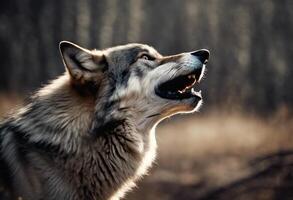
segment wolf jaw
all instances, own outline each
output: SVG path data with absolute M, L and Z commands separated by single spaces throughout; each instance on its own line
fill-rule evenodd
M 197 92 L 195 90 L 193 86 L 200 81 L 200 76 L 202 72 L 202 69 L 197 69 L 192 72 L 186 75 L 180 75 L 172 79 L 160 84 L 155 90 L 157 95 L 163 98 L 177 100 L 185 99 L 186 98 L 197 97 L 200 99 L 202 98 L 201 93 L 201 91 Z
M 28 105 L 9 118 L 0 125 L 1 143 L 1 157 L 9 167 L 9 171 L 14 171 L 11 192 L 25 199 L 110 199 L 122 197 L 127 190 L 131 189 L 138 178 L 145 174 L 155 158 L 156 147 L 155 128 L 160 121 L 169 116 L 182 112 L 195 112 L 201 104 L 202 100 L 201 94 L 193 89 L 202 78 L 205 65 L 209 55 L 208 50 L 203 50 L 164 57 L 150 46 L 139 44 L 130 44 L 107 49 L 90 51 L 69 42 L 61 42 L 60 49 L 67 72 L 63 75 L 37 92 Z M 18 160 L 18 155 L 22 155 L 22 160 Z

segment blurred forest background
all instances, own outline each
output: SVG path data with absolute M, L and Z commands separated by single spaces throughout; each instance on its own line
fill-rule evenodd
M 6 113 L 9 109 L 21 104 L 22 99 L 41 85 L 61 74 L 64 70 L 58 48 L 58 43 L 62 40 L 68 40 L 90 49 L 102 49 L 115 45 L 133 42 L 145 43 L 153 46 L 160 52 L 165 55 L 206 48 L 211 52 L 207 76 L 202 85 L 205 104 L 200 114 L 192 117 L 177 117 L 175 121 L 166 121 L 158 130 L 159 155 L 158 162 L 146 179 L 129 195 L 128 199 L 280 199 L 293 199 L 293 176 L 292 172 L 293 158 L 291 151 L 293 147 L 292 139 L 293 129 L 292 111 L 293 107 L 293 37 L 293 1 L 288 0 L 137 0 L 11 0 L 0 2 L 0 115 Z

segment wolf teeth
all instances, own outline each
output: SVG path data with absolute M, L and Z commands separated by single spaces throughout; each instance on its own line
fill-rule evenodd
M 179 93 L 183 94 L 186 90 L 186 88 L 182 90 L 178 90 Z
M 194 90 L 194 88 L 192 88 L 191 91 L 192 94 L 198 96 L 202 97 L 200 96 L 202 96 L 201 92 L 202 94 L 201 90 L 197 91 Z
M 195 74 L 192 74 L 188 75 L 188 78 L 191 79 L 195 79 Z

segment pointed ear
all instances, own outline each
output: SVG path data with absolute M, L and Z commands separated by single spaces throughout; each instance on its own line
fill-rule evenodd
M 71 76 L 74 80 L 84 82 L 91 81 L 95 81 L 101 78 L 102 72 L 106 70 L 107 66 L 107 62 L 105 57 L 102 52 L 97 51 L 94 53 L 77 45 L 67 41 L 62 41 L 59 45 L 60 50 L 63 60 L 63 62 L 66 68 Z

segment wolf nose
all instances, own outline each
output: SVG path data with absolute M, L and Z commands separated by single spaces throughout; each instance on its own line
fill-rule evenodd
M 190 53 L 192 54 L 192 55 L 196 57 L 204 64 L 206 64 L 209 58 L 210 53 L 209 51 L 205 49 L 200 49 L 202 50 L 198 50 Z

